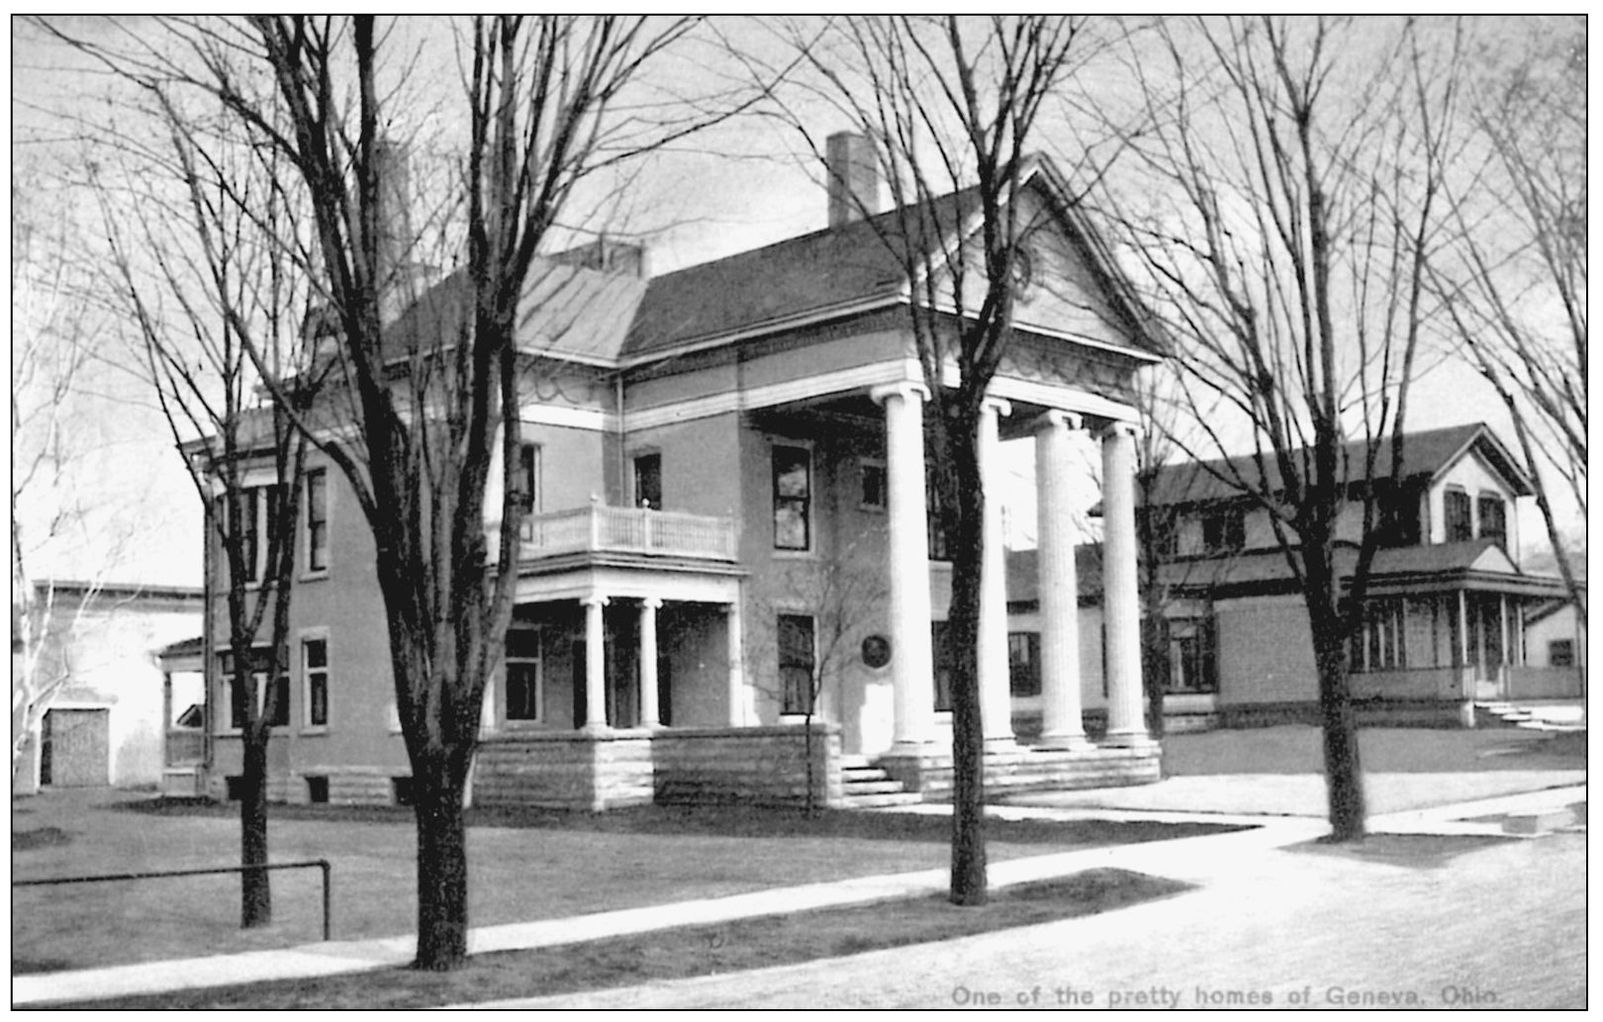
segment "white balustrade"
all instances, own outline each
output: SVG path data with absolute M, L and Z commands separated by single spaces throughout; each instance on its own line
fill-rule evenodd
M 732 519 L 642 508 L 621 508 L 594 504 L 586 507 L 532 516 L 526 522 L 523 550 L 525 557 L 545 557 L 568 553 L 609 552 L 731 560 L 735 560 L 735 543 Z

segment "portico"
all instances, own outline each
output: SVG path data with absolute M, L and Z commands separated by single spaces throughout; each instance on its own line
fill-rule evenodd
M 979 425 L 979 449 L 985 497 L 980 616 L 977 653 L 983 731 L 987 753 L 1004 753 L 1017 747 L 1011 719 L 1004 540 L 1002 525 L 1002 439 L 1006 432 L 1034 437 L 1042 612 L 1041 641 L 1044 726 L 1038 748 L 1066 751 L 1090 748 L 1082 721 L 1075 549 L 1074 492 L 1073 438 L 1093 415 L 1040 404 L 1042 386 L 1032 385 L 1029 402 L 987 398 Z M 889 542 L 887 566 L 895 743 L 885 758 L 902 761 L 950 754 L 937 740 L 932 692 L 933 663 L 923 414 L 929 390 L 918 382 L 878 386 L 871 394 L 884 413 Z M 1134 492 L 1135 455 L 1133 423 L 1100 410 L 1095 417 L 1103 467 L 1104 567 L 1110 724 L 1104 745 L 1143 749 L 1152 743 L 1145 730 L 1140 659 Z M 1085 396 L 1064 388 L 1062 404 L 1073 405 Z

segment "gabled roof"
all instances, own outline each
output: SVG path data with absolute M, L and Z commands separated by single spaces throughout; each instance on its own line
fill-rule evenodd
M 907 274 L 896 250 L 907 219 L 899 209 L 659 276 L 651 281 L 623 348 L 624 356 L 639 357 L 808 317 L 848 312 L 903 300 L 910 292 Z M 1076 237 L 1079 250 L 1139 349 L 1161 355 L 1165 347 L 1152 318 L 1140 304 L 1091 223 L 1066 200 L 1062 178 L 1047 158 L 1035 156 L 1024 173 L 1026 186 L 1043 188 L 1064 227 Z M 928 219 L 921 230 L 936 238 L 976 230 L 978 192 L 972 187 L 932 199 L 920 214 Z
M 862 305 L 870 301 L 894 302 L 905 290 L 906 273 L 892 248 L 882 240 L 880 231 L 895 239 L 901 230 L 901 217 L 895 209 L 867 219 L 819 231 L 652 278 L 624 347 L 625 354 L 638 356 L 807 314 Z M 943 230 L 956 229 L 974 203 L 973 189 L 936 199 L 932 207 L 935 226 Z
M 1525 496 L 1534 491 L 1506 448 L 1483 422 L 1405 433 L 1401 478 L 1437 477 L 1473 447 L 1506 479 L 1516 495 Z M 1229 500 L 1245 495 L 1233 482 L 1238 475 L 1256 486 L 1260 471 L 1252 454 L 1170 465 L 1160 468 L 1147 500 L 1150 505 L 1190 504 Z M 1361 478 L 1367 445 L 1362 439 L 1346 443 L 1343 456 L 1353 478 Z M 1383 439 L 1377 451 L 1374 474 L 1377 479 L 1389 477 L 1392 468 L 1391 443 Z M 1272 491 L 1281 489 L 1281 477 L 1272 451 L 1264 451 L 1264 468 Z
M 519 351 L 605 365 L 613 364 L 621 352 L 627 332 L 648 284 L 636 276 L 598 271 L 541 257 L 532 261 L 518 305 L 516 338 Z M 444 340 L 441 329 L 461 329 L 471 323 L 473 292 L 465 269 L 449 275 L 406 309 L 384 336 L 392 358 L 404 358 L 410 351 L 409 339 L 420 335 L 430 346 Z

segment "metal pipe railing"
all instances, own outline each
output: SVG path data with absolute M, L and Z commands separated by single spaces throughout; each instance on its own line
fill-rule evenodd
M 137 880 L 167 877 L 209 875 L 317 867 L 321 870 L 323 897 L 323 941 L 331 940 L 331 864 L 325 859 L 243 866 L 151 871 L 12 881 L 11 887 L 48 886 L 82 883 Z

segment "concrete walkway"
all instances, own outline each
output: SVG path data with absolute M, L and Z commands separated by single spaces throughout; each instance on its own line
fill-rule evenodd
M 990 867 L 991 884 L 999 887 L 1111 866 L 1198 883 L 1212 883 L 1253 870 L 1266 852 L 1319 837 L 1329 828 L 1316 818 L 1014 806 L 996 808 L 997 815 L 1084 818 L 1154 819 L 1252 823 L 1255 829 L 1150 843 L 1079 850 L 994 863 Z M 305 978 L 401 966 L 411 960 L 415 942 L 411 936 L 370 940 L 329 942 L 294 948 L 12 977 L 13 1006 L 20 1007 L 267 980 Z M 947 871 L 940 869 L 767 890 L 723 898 L 476 929 L 470 932 L 470 953 L 540 948 L 675 927 L 923 895 L 946 889 Z M 1585 800 L 1585 786 L 1572 786 L 1372 817 L 1369 828 L 1376 833 L 1503 834 L 1501 822 L 1466 823 L 1465 819 L 1519 813 L 1550 820 L 1553 813 Z M 942 806 L 915 806 L 914 812 L 947 812 Z

